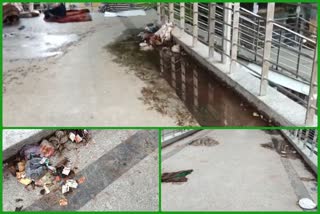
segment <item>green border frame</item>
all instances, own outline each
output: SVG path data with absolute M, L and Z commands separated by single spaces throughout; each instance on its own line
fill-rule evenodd
M 167 127 L 152 126 L 152 127 L 147 126 L 133 127 L 128 126 L 124 127 L 96 127 L 92 126 L 88 127 L 26 127 L 19 126 L 15 127 L 3 127 L 3 118 L 2 116 L 1 123 L 1 133 L 5 129 L 73 129 L 77 128 L 96 129 L 120 130 L 133 129 L 141 130 L 152 129 L 157 129 L 159 132 L 159 145 L 158 149 L 159 155 L 158 159 L 159 161 L 159 211 L 112 211 L 107 213 L 179 213 L 183 212 L 192 213 L 241 213 L 245 212 L 256 213 L 292 213 L 303 212 L 301 211 L 294 212 L 290 211 L 283 211 L 279 212 L 269 211 L 212 211 L 199 211 L 195 212 L 185 211 L 177 211 L 173 212 L 169 211 L 162 211 L 161 202 L 161 134 L 162 130 L 167 129 L 195 129 L 199 130 L 216 129 L 248 129 L 277 130 L 286 129 L 290 130 L 297 129 L 315 129 L 319 130 L 319 117 L 318 120 L 318 127 L 295 127 L 291 126 L 283 127 L 275 127 L 237 126 L 219 127 L 215 126 L 211 127 L 188 126 L 180 127 L 171 126 Z M 200 1 L 190 0 L 181 1 L 173 0 L 169 1 L 165 0 L 151 0 L 147 1 L 143 0 L 109 0 L 105 1 L 101 0 L 92 1 L 76 0 L 70 0 L 66 2 L 74 2 L 78 3 L 85 2 L 98 2 L 131 3 L 138 3 L 177 2 L 230 2 L 230 0 L 218 0 L 214 1 L 210 0 L 204 0 Z M 319 4 L 320 4 L 319 0 L 288 0 L 284 1 L 274 1 L 280 3 L 317 3 L 318 7 L 318 14 L 320 14 Z M 231 2 L 253 3 L 255 2 L 260 3 L 275 2 L 268 0 L 236 0 Z M 2 92 L 3 90 L 3 64 L 1 68 L 0 82 L 2 83 Z M 15 1 L 10 0 L 2 2 L 31 2 L 27 0 L 19 0 Z M 3 116 L 3 97 L 1 92 L 1 106 L 0 108 Z M 60 211 L 62 213 L 79 213 L 78 211 Z M 90 212 L 84 211 L 80 213 L 90 213 L 95 212 L 99 213 L 108 211 L 94 211 Z M 58 0 L 48 0 L 44 2 L 62 2 L 64 1 Z M 48 213 L 48 211 L 39 211 L 40 212 L 23 212 L 26 213 Z M 3 202 L 2 204 L 3 194 L 1 195 L 1 209 L 3 210 Z M 2 169 L 0 173 L 1 179 L 0 177 L 1 184 L 3 177 Z M 35 3 L 43 2 L 45 1 L 34 0 Z M 11 211 L 2 211 L 5 213 L 13 213 Z M 0 15 L 2 18 L 2 6 L 0 11 Z M 2 149 L 2 141 L 3 139 L 1 134 L 1 147 Z M 318 36 L 320 31 L 319 26 L 318 28 Z M 1 34 L 2 32 L 2 21 L 1 23 Z M 320 22 L 318 16 L 318 26 Z M 59 211 L 49 211 L 50 212 L 59 212 Z M 318 205 L 320 200 L 318 196 Z M 1 39 L 1 47 L 3 42 Z M 2 56 L 3 52 L 1 52 L 1 60 Z M 2 158 L 2 152 L 0 156 Z M 2 193 L 2 187 L 0 192 Z M 319 87 L 318 92 L 319 94 Z M 319 99 L 318 102 L 319 105 Z

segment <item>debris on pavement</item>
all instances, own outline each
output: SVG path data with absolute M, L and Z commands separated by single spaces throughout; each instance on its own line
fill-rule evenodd
M 178 45 L 173 45 L 171 49 L 172 52 L 175 53 L 180 53 L 180 46 Z
M 15 211 L 21 211 L 23 207 L 24 206 L 19 206 L 21 207 L 17 207 L 16 206 Z
M 16 177 L 17 181 L 24 185 L 27 190 L 30 191 L 29 187 L 31 186 L 34 191 L 38 187 L 41 189 L 36 190 L 37 194 L 44 195 L 56 192 L 55 194 L 60 194 L 59 198 L 65 194 L 72 191 L 72 189 L 76 189 L 80 185 L 85 182 L 85 177 L 79 177 L 77 181 L 75 170 L 79 168 L 75 166 L 70 161 L 66 154 L 61 152 L 67 147 L 67 151 L 78 148 L 81 146 L 86 145 L 91 139 L 91 133 L 86 130 L 58 130 L 52 135 L 43 139 L 38 143 L 30 144 L 23 146 L 21 150 L 13 157 L 8 160 L 5 165 L 9 170 L 12 175 Z M 67 199 L 60 199 L 59 204 L 65 207 L 68 203 Z M 16 199 L 16 202 L 23 200 L 17 199 Z M 17 207 L 18 210 L 23 207 Z
M 19 27 L 18 30 L 22 30 L 25 29 L 25 26 L 23 25 Z
M 65 199 L 60 199 L 59 201 L 59 205 L 62 206 L 67 206 L 68 204 L 68 200 L 64 198 Z
M 65 12 L 62 8 L 58 15 L 53 8 L 47 11 L 45 11 L 45 14 L 44 21 L 49 22 L 65 23 L 72 22 L 83 22 L 92 21 L 92 16 L 91 18 L 90 10 L 86 9 L 70 10 L 66 10 Z M 61 9 L 63 6 L 60 5 Z M 53 10 L 54 12 L 51 11 Z
M 161 177 L 161 182 L 185 182 L 189 179 L 185 177 L 193 172 L 193 171 L 191 168 L 190 170 L 186 170 L 174 172 L 167 173 L 163 173 Z
M 307 198 L 303 198 L 299 200 L 298 203 L 301 208 L 305 210 L 314 210 L 317 206 L 311 199 Z
M 20 9 L 17 4 L 11 3 L 5 3 L 7 4 L 3 4 L 3 19 L 2 19 L 4 24 L 14 24 L 18 22 L 19 21 L 20 11 L 21 7 Z
M 62 173 L 62 174 L 66 175 L 70 175 L 69 174 L 71 170 L 69 167 L 64 167 Z
M 86 177 L 82 177 L 77 180 L 78 184 L 80 184 L 84 183 L 86 179 L 84 178 Z
M 171 41 L 172 37 L 171 33 L 174 27 L 173 23 L 166 23 L 160 27 L 160 29 L 154 24 L 152 23 L 148 23 L 150 24 L 147 24 L 143 31 L 138 34 L 138 37 L 140 37 L 142 42 L 139 44 L 140 48 L 140 50 L 145 51 L 153 50 L 153 47 L 165 45 Z M 180 51 L 175 46 L 174 51 Z

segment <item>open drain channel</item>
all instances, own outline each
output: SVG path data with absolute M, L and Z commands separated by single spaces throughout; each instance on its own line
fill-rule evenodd
M 258 111 L 239 95 L 230 87 L 223 83 L 211 72 L 182 50 L 180 53 L 172 53 L 169 49 L 163 48 L 160 52 L 160 59 L 161 73 L 162 75 L 176 92 L 192 114 L 196 118 L 200 125 L 205 126 L 266 126 L 270 125 L 272 121 L 268 119 L 263 115 L 257 112 Z
M 141 29 L 126 30 L 115 42 L 108 46 L 108 50 L 116 56 L 115 61 L 134 70 L 135 75 L 152 86 L 153 96 L 162 93 L 170 93 L 164 90 L 165 86 L 161 83 L 161 78 L 164 78 L 174 91 L 173 91 L 184 104 L 187 109 L 201 126 L 268 126 L 273 122 L 261 114 L 249 103 L 231 88 L 222 83 L 222 81 L 216 78 L 213 73 L 201 65 L 194 59 L 182 50 L 178 53 L 174 53 L 167 47 L 157 47 L 156 49 L 147 51 L 140 51 L 139 46 L 140 40 L 136 35 L 143 30 Z M 157 103 L 156 109 L 161 113 L 165 112 L 165 107 L 170 104 L 167 99 L 162 100 L 161 96 L 156 99 Z M 145 91 L 142 91 L 142 95 L 145 96 Z

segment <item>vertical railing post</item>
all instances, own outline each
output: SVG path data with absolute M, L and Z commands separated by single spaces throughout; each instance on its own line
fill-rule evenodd
M 278 42 L 279 42 L 277 54 L 276 66 L 276 70 L 278 70 L 280 56 L 280 52 L 282 37 L 282 31 L 284 31 L 280 28 L 279 38 Z
M 198 3 L 193 3 L 193 37 L 192 46 L 193 48 L 196 44 L 198 40 Z
M 316 114 L 317 102 L 317 65 L 318 67 L 317 58 L 318 44 L 317 42 L 316 47 L 314 54 L 312 72 L 311 77 L 309 94 L 308 99 L 308 103 L 306 112 L 306 116 L 305 125 L 308 126 L 313 126 L 314 124 L 314 119 Z
M 230 74 L 236 65 L 238 48 L 238 38 L 239 28 L 240 10 L 240 3 L 234 3 L 233 12 L 233 17 L 232 34 L 232 39 L 231 56 L 231 60 L 229 72 Z
M 169 22 L 172 22 L 174 25 L 174 3 L 169 3 Z
M 305 150 L 306 146 L 308 139 L 309 133 L 309 129 L 306 129 L 304 141 L 303 139 L 303 150 L 304 148 Z
M 180 3 L 180 36 L 184 33 L 185 25 L 185 3 Z
M 213 59 L 214 55 L 215 31 L 215 22 L 216 4 L 214 3 L 210 3 L 209 6 L 209 20 L 208 18 L 209 24 L 209 28 L 208 32 L 209 40 L 209 51 L 208 55 L 209 59 Z
M 270 64 L 269 59 L 270 61 L 271 51 L 272 39 L 273 27 L 273 23 L 274 13 L 275 3 L 268 3 L 267 10 L 267 15 L 266 24 L 264 45 L 263 60 L 261 78 L 259 96 L 265 96 L 267 92 L 268 80 L 268 75 Z
M 232 14 L 232 3 L 224 3 L 224 14 L 223 33 L 223 46 L 222 59 L 222 63 L 226 63 L 227 61 L 228 56 L 230 56 L 231 44 L 231 32 Z
M 296 78 L 300 77 L 299 76 L 299 70 L 300 64 L 301 52 L 303 40 L 304 39 L 300 38 L 298 39 L 299 43 L 298 56 L 296 68 Z
M 162 21 L 161 18 L 161 3 L 157 3 L 157 12 L 158 24 L 160 25 Z
M 299 23 L 300 25 L 300 19 L 301 7 L 301 3 L 298 3 L 296 10 L 296 19 L 295 28 L 295 32 L 299 33 L 300 35 L 300 31 L 299 27 L 300 29 Z M 295 40 L 299 39 L 298 36 L 295 36 Z
M 256 34 L 257 36 L 256 35 L 255 48 L 255 54 L 254 61 L 257 62 L 257 53 L 259 44 L 260 32 L 260 20 L 258 17 L 258 21 Z M 241 39 L 241 36 L 240 37 Z

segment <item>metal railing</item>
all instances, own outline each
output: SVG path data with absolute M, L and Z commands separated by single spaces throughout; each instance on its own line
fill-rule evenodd
M 293 130 L 281 130 L 282 132 L 285 136 L 295 148 L 303 158 L 306 161 L 316 174 L 317 174 L 318 157 L 318 131 L 315 129 L 297 129 Z
M 161 141 L 164 142 L 181 135 L 190 131 L 190 129 L 183 129 L 175 130 L 171 130 L 167 129 L 169 130 L 162 130 L 161 135 Z
M 241 8 L 239 3 L 158 3 L 158 11 L 162 11 L 160 19 L 162 22 L 167 21 L 173 22 L 182 31 L 193 37 L 193 46 L 200 42 L 208 46 L 209 50 L 208 57 L 213 58 L 214 52 L 219 53 L 222 63 L 230 62 L 230 69 L 229 74 L 233 72 L 232 67 L 236 62 L 256 73 L 258 72 L 247 65 L 253 63 L 261 66 L 261 73 L 257 73 L 261 78 L 259 95 L 262 96 L 266 95 L 267 86 L 270 82 L 268 78 L 269 70 L 278 73 L 294 80 L 310 86 L 310 90 L 308 95 L 300 94 L 282 86 L 277 86 L 278 90 L 297 102 L 307 108 L 306 119 L 306 125 L 313 125 L 314 120 L 317 110 L 316 94 L 317 90 L 317 40 L 316 35 L 306 33 L 302 34 L 298 33 L 307 31 L 305 27 L 308 20 L 303 20 L 303 24 L 296 25 L 304 27 L 296 31 L 295 29 L 281 25 L 279 19 L 274 20 L 274 11 L 275 3 L 268 3 L 268 11 L 266 17 L 258 15 L 244 8 Z M 299 19 L 301 23 L 302 18 Z

